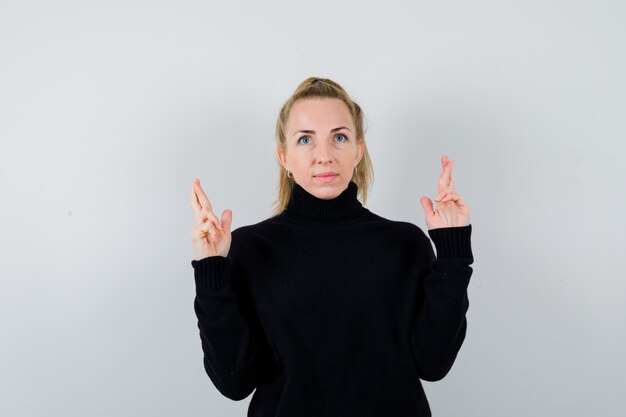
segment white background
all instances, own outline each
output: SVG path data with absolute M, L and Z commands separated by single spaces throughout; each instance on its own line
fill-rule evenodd
M 205 1 L 0 1 L 0 416 L 245 416 L 250 397 L 237 403 L 221 396 L 204 372 L 200 342 L 193 306 L 194 290 L 189 233 L 193 223 L 187 195 L 193 177 L 200 177 L 217 213 L 233 209 L 233 228 L 267 219 L 276 193 L 278 169 L 274 151 L 274 125 L 280 106 L 303 79 L 314 74 L 339 81 L 365 110 L 368 141 L 376 176 L 368 209 L 387 218 L 414 222 L 425 230 L 420 196 L 435 197 L 441 154 L 454 159 L 456 187 L 472 208 L 474 271 L 470 288 L 467 337 L 455 364 L 445 380 L 424 384 L 435 416 L 621 416 L 626 408 L 626 323 L 624 258 L 626 223 L 623 153 L 626 148 L 626 4 L 622 1 L 406 1 L 402 2 L 324 1 L 209 2 Z

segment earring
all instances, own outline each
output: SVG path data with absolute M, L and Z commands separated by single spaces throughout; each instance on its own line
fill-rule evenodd
M 353 176 L 356 176 L 357 172 L 357 165 L 354 166 L 354 171 Z
M 287 177 L 291 179 L 293 179 L 293 175 L 289 170 L 285 170 L 287 171 Z

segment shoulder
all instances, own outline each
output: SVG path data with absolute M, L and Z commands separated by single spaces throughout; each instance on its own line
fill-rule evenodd
M 276 231 L 276 222 L 273 221 L 273 217 L 253 224 L 243 225 L 237 228 L 231 232 L 234 241 L 235 238 L 242 240 L 258 239 L 271 234 Z
M 393 220 L 371 212 L 369 220 L 376 230 L 380 232 L 386 238 L 393 238 L 394 240 L 413 247 L 418 247 L 431 244 L 429 237 L 422 228 L 415 224 L 407 221 Z
M 260 226 L 260 222 L 256 224 L 239 226 L 231 232 L 232 241 L 231 243 L 231 247 L 234 245 L 248 245 L 256 239 L 263 235 L 263 226 Z
M 239 253 L 246 250 L 249 253 L 256 248 L 270 243 L 277 238 L 280 233 L 280 227 L 271 218 L 252 224 L 240 226 L 230 232 L 232 237 L 231 246 L 231 250 L 235 253 Z
M 248 264 L 256 264 L 261 257 L 261 253 L 259 250 L 258 238 L 263 236 L 259 234 L 255 225 L 244 225 L 231 230 L 231 241 L 227 256 L 231 260 L 233 267 L 240 268 L 244 268 Z
M 420 227 L 415 224 L 410 222 L 390 219 L 371 212 L 371 221 L 374 222 L 379 223 L 385 227 L 392 229 L 397 232 L 406 234 L 415 237 L 428 238 L 424 231 Z

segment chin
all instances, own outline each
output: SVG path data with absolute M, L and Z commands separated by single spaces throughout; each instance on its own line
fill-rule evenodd
M 333 183 L 325 184 L 321 184 L 317 183 L 313 188 L 315 191 L 315 196 L 322 199 L 332 199 L 336 197 L 346 188 L 348 184 Z

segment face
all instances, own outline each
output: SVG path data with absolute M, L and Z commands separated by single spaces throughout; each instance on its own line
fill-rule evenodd
M 356 131 L 351 114 L 346 104 L 339 99 L 321 98 L 308 98 L 296 101 L 292 107 L 285 128 L 286 149 L 283 153 L 279 147 L 277 154 L 282 166 L 293 173 L 294 181 L 311 194 L 321 199 L 331 199 L 336 197 L 347 188 L 355 169 L 363 154 L 363 143 L 356 143 Z

